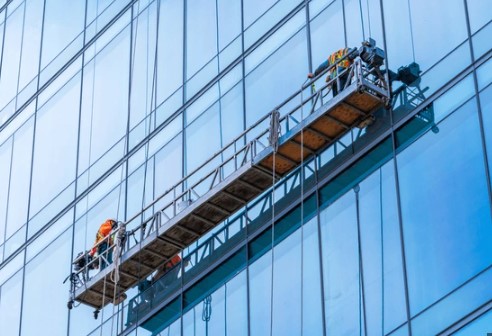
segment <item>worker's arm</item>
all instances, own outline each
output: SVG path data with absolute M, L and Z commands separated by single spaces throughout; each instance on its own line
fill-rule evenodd
M 313 73 L 309 73 L 308 76 L 308 78 L 312 78 L 318 75 L 326 69 L 327 69 L 329 65 L 328 60 L 325 61 L 319 65 L 317 69 L 315 71 L 313 75 Z

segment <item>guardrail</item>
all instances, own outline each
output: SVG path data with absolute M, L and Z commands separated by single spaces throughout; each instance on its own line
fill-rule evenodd
M 349 68 L 337 72 L 333 78 L 328 78 L 317 91 L 312 90 L 312 85 L 322 77 L 333 70 L 343 58 L 307 83 L 267 114 L 189 174 L 124 223 L 119 224 L 126 230 L 126 239 L 120 239 L 121 245 L 111 243 L 113 232 L 97 244 L 108 243 L 109 247 L 106 251 L 90 260 L 87 253 L 77 258 L 73 263 L 80 263 L 72 275 L 74 285 L 72 291 L 83 286 L 90 280 L 90 271 L 95 270 L 97 265 L 102 265 L 111 261 L 111 255 L 117 246 L 119 250 L 118 256 L 137 245 L 160 227 L 176 216 L 185 209 L 187 205 L 203 196 L 226 178 L 251 161 L 264 149 L 269 147 L 269 125 L 270 117 L 273 111 L 279 111 L 281 116 L 279 120 L 281 132 L 279 137 L 287 133 L 302 122 L 304 118 L 313 113 L 317 107 L 323 106 L 326 97 L 330 92 L 332 84 L 336 82 L 340 88 L 340 77 L 348 75 L 349 80 L 346 81 L 345 88 L 355 81 L 359 90 L 373 91 L 376 95 L 380 91 L 388 92 L 387 84 L 378 69 L 367 65 L 360 58 L 356 58 Z M 209 168 L 217 161 L 221 162 L 213 168 Z M 350 127 L 342 124 L 348 131 Z M 149 211 L 152 215 L 145 217 Z M 186 246 L 176 246 L 182 249 Z M 389 98 L 388 94 L 382 98 Z

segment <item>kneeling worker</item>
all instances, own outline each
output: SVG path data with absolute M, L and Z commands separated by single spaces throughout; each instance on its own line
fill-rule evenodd
M 116 221 L 112 219 L 108 219 L 103 223 L 102 223 L 98 231 L 97 231 L 95 243 L 93 247 L 90 252 L 91 257 L 100 256 L 100 264 L 101 270 L 105 268 L 108 264 L 112 263 L 112 255 L 113 249 L 109 250 L 106 254 L 105 252 L 112 247 L 114 240 L 112 236 L 106 239 L 111 233 L 113 231 L 117 229 L 118 225 Z

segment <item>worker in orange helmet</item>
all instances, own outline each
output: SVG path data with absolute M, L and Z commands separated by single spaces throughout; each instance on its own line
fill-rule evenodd
M 357 48 L 343 48 L 335 52 L 330 55 L 327 60 L 320 64 L 314 73 L 310 73 L 306 76 L 309 78 L 313 78 L 322 72 L 326 69 L 332 66 L 329 72 L 330 72 L 326 79 L 326 82 L 333 80 L 332 86 L 333 96 L 336 96 L 345 86 L 349 77 L 349 73 L 348 69 L 357 55 Z M 339 78 L 340 89 L 338 87 L 336 78 L 338 73 L 342 73 Z M 332 65 L 338 64 L 335 66 Z
M 112 262 L 112 249 L 105 253 L 113 244 L 113 237 L 108 235 L 119 226 L 116 221 L 112 219 L 108 219 L 103 223 L 102 223 L 97 232 L 94 247 L 91 249 L 90 254 L 92 257 L 98 256 L 103 256 L 100 259 L 101 270 L 107 266 L 106 261 L 108 264 Z M 109 237 L 106 239 L 104 238 Z

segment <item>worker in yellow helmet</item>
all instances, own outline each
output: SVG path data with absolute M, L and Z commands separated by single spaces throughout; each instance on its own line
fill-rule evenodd
M 353 60 L 357 55 L 357 48 L 348 49 L 350 48 L 343 48 L 335 52 L 330 55 L 327 60 L 320 64 L 314 73 L 309 73 L 307 77 L 312 78 L 316 76 L 322 72 L 326 69 L 332 66 L 326 79 L 326 82 L 333 80 L 332 86 L 333 96 L 336 96 L 345 86 L 349 77 L 349 71 L 347 70 L 353 62 Z M 338 88 L 336 79 L 334 80 L 337 76 L 338 73 L 342 73 L 339 77 L 340 88 Z M 338 64 L 335 66 L 333 65 Z M 341 72 L 346 71 L 343 73 Z
M 103 256 L 103 258 L 100 258 L 100 262 L 101 270 L 107 266 L 106 263 L 112 263 L 112 248 L 109 252 L 105 253 L 113 244 L 113 236 L 108 237 L 112 231 L 116 229 L 118 225 L 116 221 L 112 219 L 108 219 L 103 223 L 102 223 L 97 232 L 94 247 L 91 249 L 90 254 L 92 257 L 97 256 Z M 106 239 L 104 238 L 109 237 Z

